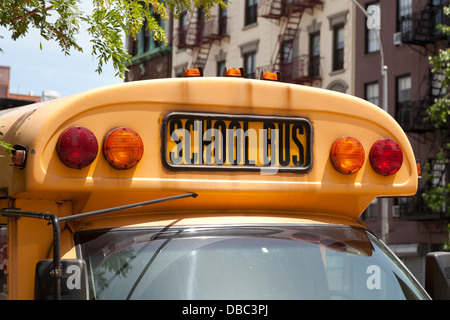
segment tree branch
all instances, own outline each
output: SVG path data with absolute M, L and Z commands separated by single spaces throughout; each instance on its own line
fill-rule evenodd
M 3 24 L 14 23 L 18 21 L 22 20 L 31 16 L 37 13 L 42 13 L 42 10 L 37 8 L 29 12 L 24 16 L 18 17 L 15 18 L 10 21 L 5 21 L 0 24 Z M 53 9 L 53 5 L 50 6 L 45 8 L 45 11 L 48 11 Z

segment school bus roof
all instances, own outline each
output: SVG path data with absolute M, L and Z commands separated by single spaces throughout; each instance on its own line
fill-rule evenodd
M 27 156 L 25 165 L 22 169 L 11 167 L 8 157 L 0 159 L 1 172 L 0 188 L 8 191 L 10 197 L 81 201 L 75 207 L 80 211 L 94 210 L 110 205 L 118 205 L 187 192 L 196 192 L 200 197 L 164 205 L 174 210 L 248 210 L 259 209 L 328 213 L 357 218 L 376 196 L 406 196 L 415 194 L 417 187 L 417 169 L 413 151 L 405 134 L 393 118 L 376 106 L 352 96 L 310 87 L 258 80 L 204 77 L 154 80 L 132 82 L 95 89 L 68 97 L 0 112 L 0 122 L 5 141 L 25 147 Z M 266 136 L 265 145 L 254 147 L 257 159 L 263 147 L 265 156 L 278 151 L 278 157 L 290 157 L 285 168 L 280 162 L 268 172 L 261 164 L 261 159 L 235 165 L 229 163 L 233 158 L 249 156 L 250 151 L 236 144 L 225 145 L 221 151 L 227 162 L 205 165 L 206 157 L 188 150 L 188 143 L 183 147 L 183 138 L 170 142 L 178 129 L 184 128 L 185 132 L 196 128 L 195 120 L 200 126 L 210 120 L 209 126 L 223 133 L 221 125 L 228 129 L 248 126 L 256 128 L 267 123 L 276 127 L 285 140 L 280 140 L 279 149 L 272 149 L 278 142 Z M 141 161 L 134 167 L 126 170 L 117 170 L 104 159 L 101 146 L 107 133 L 118 127 L 132 128 L 141 137 L 144 150 Z M 88 128 L 98 140 L 99 152 L 91 164 L 81 169 L 72 169 L 63 164 L 55 148 L 61 135 L 66 129 L 74 126 Z M 343 135 L 357 138 L 363 146 L 365 159 L 360 170 L 352 174 L 342 174 L 335 170 L 330 160 L 330 151 L 334 142 Z M 393 139 L 400 145 L 403 152 L 403 162 L 398 172 L 388 176 L 382 176 L 373 170 L 368 160 L 371 146 L 381 138 Z M 290 153 L 281 150 L 282 143 L 291 145 Z M 234 129 L 232 138 L 239 136 Z

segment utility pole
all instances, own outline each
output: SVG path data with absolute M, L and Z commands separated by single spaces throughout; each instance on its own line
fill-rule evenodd
M 386 112 L 388 112 L 388 86 L 387 82 L 388 68 L 385 64 L 384 59 L 384 53 L 380 37 L 381 21 L 381 17 L 380 10 L 379 6 L 373 5 L 369 6 L 367 12 L 362 5 L 357 2 L 357 0 L 350 0 L 363 12 L 367 19 L 366 25 L 369 29 L 374 31 L 376 35 L 378 44 L 379 46 L 380 56 L 383 93 L 382 100 L 382 109 Z M 381 236 L 382 240 L 386 243 L 388 238 L 389 229 L 388 212 L 388 198 L 380 198 L 381 210 Z

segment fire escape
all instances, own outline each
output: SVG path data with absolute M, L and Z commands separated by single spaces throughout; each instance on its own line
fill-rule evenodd
M 429 0 L 424 9 L 413 13 L 412 15 L 404 17 L 400 22 L 400 30 L 395 36 L 400 38 L 403 44 L 425 47 L 427 54 L 434 55 L 437 51 L 436 49 L 439 44 L 443 44 L 447 40 L 447 36 L 438 29 L 436 25 L 445 24 L 448 22 L 443 10 L 443 5 L 439 5 L 433 4 L 437 1 Z M 434 130 L 433 124 L 425 122 L 426 112 L 427 107 L 434 103 L 434 99 L 440 97 L 444 92 L 440 84 L 439 79 L 440 75 L 430 73 L 425 76 L 423 81 L 427 84 L 428 89 L 426 95 L 419 101 L 410 102 L 399 105 L 397 116 L 398 121 L 405 131 L 421 133 Z
M 303 13 L 307 10 L 311 10 L 315 7 L 324 5 L 321 0 L 260 0 L 258 7 L 258 15 L 276 22 L 280 23 L 281 27 L 277 45 L 272 55 L 270 65 L 258 68 L 257 73 L 264 71 L 280 72 L 282 81 L 291 83 L 312 85 L 318 81 L 320 83 L 321 79 L 320 70 L 320 57 L 307 54 L 292 56 L 295 52 L 294 47 L 295 40 L 298 34 Z
M 448 25 L 448 20 L 443 9 L 446 1 L 439 1 L 442 3 L 437 5 L 438 1 L 429 0 L 421 11 L 414 12 L 409 16 L 404 17 L 400 22 L 400 31 L 394 35 L 394 42 L 401 40 L 401 43 L 424 48 L 427 55 L 435 55 L 438 48 L 444 48 L 447 44 L 447 36 L 437 26 L 440 24 Z M 433 104 L 435 99 L 441 97 L 446 94 L 446 89 L 442 87 L 440 79 L 442 75 L 432 73 L 431 70 L 424 76 L 423 82 L 427 87 L 426 93 L 423 98 L 415 101 L 409 101 L 399 104 L 397 110 L 397 119 L 399 123 L 406 132 L 416 133 L 421 137 L 435 137 L 430 140 L 441 141 L 441 145 L 445 146 L 445 142 L 449 141 L 450 137 L 449 130 L 439 130 L 435 128 L 433 123 L 425 120 L 427 116 L 426 109 Z M 399 217 L 404 219 L 419 220 L 430 220 L 443 219 L 446 208 L 434 211 L 427 207 L 425 200 L 422 198 L 422 194 L 436 188 L 446 186 L 450 181 L 447 181 L 447 164 L 436 158 L 432 158 L 427 162 L 428 172 L 433 177 L 427 180 L 425 184 L 420 185 L 416 196 L 408 201 L 403 201 L 399 203 Z M 444 151 L 448 156 L 450 151 L 444 147 Z
M 192 63 L 192 67 L 205 67 L 213 42 L 228 36 L 227 34 L 226 15 L 221 9 L 218 17 L 212 16 L 206 21 L 204 12 L 202 8 L 198 8 L 191 11 L 188 22 L 179 26 L 178 31 L 178 48 L 191 49 L 193 58 Z

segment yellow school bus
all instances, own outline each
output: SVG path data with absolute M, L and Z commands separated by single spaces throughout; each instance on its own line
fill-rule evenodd
M 380 108 L 350 95 L 276 81 L 279 76 L 268 73 L 260 79 L 252 80 L 238 76 L 243 70 L 231 69 L 222 77 L 204 77 L 196 70 L 188 70 L 183 78 L 140 81 L 104 87 L 67 97 L 0 112 L 3 138 L 14 146 L 13 156 L 0 158 L 1 226 L 1 254 L 2 295 L 10 299 L 371 299 L 428 299 L 429 295 L 380 239 L 366 228 L 359 216 L 376 197 L 411 196 L 417 192 L 418 168 L 410 143 L 399 125 Z

